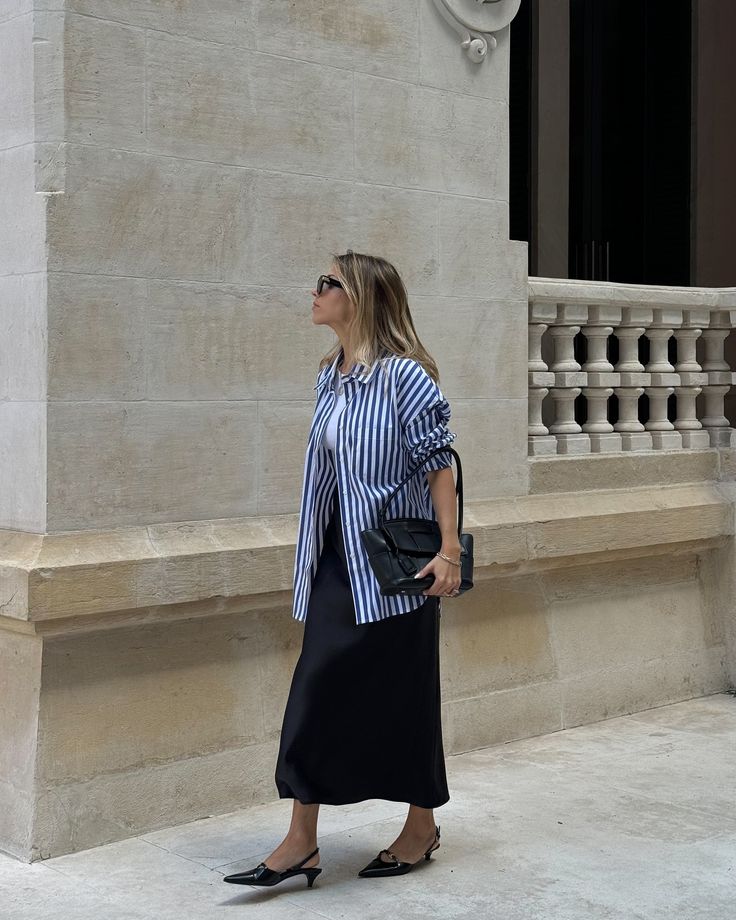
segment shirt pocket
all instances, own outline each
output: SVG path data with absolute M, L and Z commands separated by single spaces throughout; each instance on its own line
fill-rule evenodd
M 389 474 L 392 467 L 395 463 L 395 457 L 401 449 L 400 430 L 391 424 L 365 426 L 357 436 L 356 454 L 358 474 L 363 481 L 372 485 L 382 485 L 391 478 Z

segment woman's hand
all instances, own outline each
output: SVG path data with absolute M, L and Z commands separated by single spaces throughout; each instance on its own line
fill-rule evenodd
M 452 596 L 458 593 L 461 582 L 461 569 L 441 557 L 436 556 L 413 577 L 419 578 L 431 573 L 434 575 L 434 581 L 430 587 L 422 593 L 426 596 Z

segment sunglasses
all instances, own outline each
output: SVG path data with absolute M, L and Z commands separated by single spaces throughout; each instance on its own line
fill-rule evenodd
M 317 281 L 316 288 L 318 295 L 321 295 L 325 286 L 343 288 L 342 282 L 328 275 L 321 275 Z

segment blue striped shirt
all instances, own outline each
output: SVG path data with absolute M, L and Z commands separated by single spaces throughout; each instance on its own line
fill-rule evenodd
M 361 530 L 378 527 L 378 510 L 403 477 L 434 449 L 449 445 L 458 436 L 446 427 L 451 415 L 450 405 L 435 382 L 417 360 L 389 354 L 368 369 L 362 364 L 353 368 L 344 381 L 346 404 L 339 418 L 334 452 L 328 451 L 323 438 L 337 396 L 334 385 L 343 356 L 342 348 L 331 365 L 325 365 L 317 376 L 315 410 L 307 441 L 294 571 L 293 618 L 306 621 L 310 593 L 329 520 L 329 502 L 336 484 L 339 489 L 339 508 L 342 516 L 343 534 L 357 625 L 374 622 L 418 608 L 427 600 L 426 594 L 382 596 L 360 537 Z M 396 494 L 385 511 L 387 519 L 406 516 L 437 520 L 425 470 L 438 470 L 452 465 L 452 454 L 440 452 L 429 460 Z

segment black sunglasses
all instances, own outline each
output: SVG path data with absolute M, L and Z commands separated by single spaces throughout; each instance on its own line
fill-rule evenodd
M 340 281 L 328 275 L 321 275 L 317 282 L 316 288 L 318 295 L 321 295 L 325 285 L 332 287 L 344 288 Z

